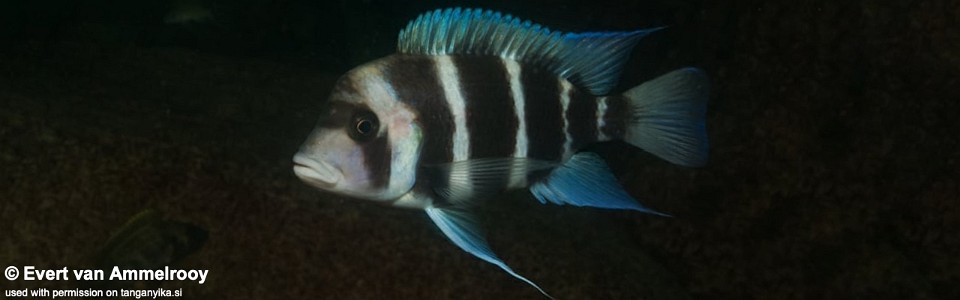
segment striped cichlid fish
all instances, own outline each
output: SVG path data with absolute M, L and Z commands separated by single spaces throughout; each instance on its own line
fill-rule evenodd
M 676 70 L 619 94 L 612 93 L 627 57 L 639 39 L 660 28 L 627 32 L 562 33 L 512 16 L 488 10 L 452 8 L 428 12 L 411 21 L 399 34 L 398 53 L 362 65 L 343 75 L 335 85 L 317 125 L 293 159 L 295 174 L 309 185 L 338 194 L 381 202 L 389 205 L 426 210 L 427 215 L 454 244 L 481 259 L 495 265 L 550 297 L 537 284 L 515 272 L 492 252 L 470 211 L 473 204 L 505 190 L 527 188 L 542 203 L 634 210 L 663 215 L 639 204 L 619 184 L 602 159 L 592 152 L 577 152 L 589 144 L 620 139 L 673 163 L 685 166 L 700 166 L 706 163 L 708 149 L 704 119 L 707 99 L 707 79 L 701 70 L 690 68 Z

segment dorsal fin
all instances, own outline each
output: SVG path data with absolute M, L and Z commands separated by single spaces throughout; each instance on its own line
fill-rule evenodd
M 640 38 L 661 28 L 624 32 L 565 33 L 551 30 L 538 24 L 516 18 L 510 15 L 488 10 L 476 9 L 447 8 L 425 13 L 409 23 L 399 34 L 398 52 L 408 54 L 437 55 L 492 55 L 542 67 L 566 79 L 596 95 L 605 95 L 615 87 L 622 68 L 631 50 Z

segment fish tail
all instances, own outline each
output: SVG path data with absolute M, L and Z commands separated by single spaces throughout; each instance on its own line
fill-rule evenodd
M 626 99 L 632 113 L 623 133 L 623 139 L 627 142 L 672 163 L 685 166 L 701 166 L 706 163 L 708 155 L 708 141 L 706 132 L 705 115 L 708 96 L 708 80 L 703 71 L 695 68 L 683 68 L 666 74 L 628 90 L 623 95 Z

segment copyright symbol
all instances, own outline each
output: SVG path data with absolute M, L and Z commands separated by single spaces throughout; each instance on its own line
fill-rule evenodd
M 13 266 L 8 266 L 5 270 L 4 274 L 5 274 L 6 279 L 10 280 L 11 281 L 16 280 L 19 276 L 19 270 L 17 267 Z

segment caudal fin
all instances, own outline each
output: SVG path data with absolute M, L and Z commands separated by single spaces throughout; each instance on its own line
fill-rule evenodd
M 706 163 L 708 155 L 708 144 L 705 125 L 706 104 L 708 96 L 708 81 L 704 72 L 694 67 L 676 70 L 628 90 L 624 95 L 632 109 L 633 115 L 624 136 L 625 141 L 672 163 L 685 166 L 701 166 Z

